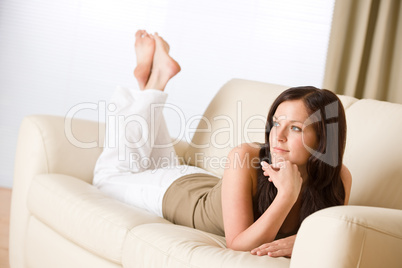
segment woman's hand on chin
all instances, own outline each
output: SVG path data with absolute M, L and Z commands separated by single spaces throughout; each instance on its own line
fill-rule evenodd
M 267 255 L 271 257 L 291 257 L 293 249 L 293 246 L 297 235 L 293 235 L 282 239 L 276 240 L 272 242 L 264 244 L 259 247 L 252 250 L 251 249 L 251 254 L 260 256 Z
M 270 165 L 265 161 L 261 162 L 262 169 L 265 176 L 269 176 L 268 180 L 273 183 L 278 190 L 278 195 L 284 195 L 286 199 L 290 198 L 290 200 L 296 201 L 300 193 L 301 188 L 303 181 L 297 165 L 294 164 L 287 160 L 280 163 L 281 168 L 277 169 Z

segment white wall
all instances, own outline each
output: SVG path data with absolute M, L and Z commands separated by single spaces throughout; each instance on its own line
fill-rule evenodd
M 334 0 L 263 0 L 243 1 L 239 0 L 223 1 L 207 0 L 199 1 L 177 0 L 123 0 L 114 1 L 78 0 L 1 0 L 0 5 L 0 160 L 0 186 L 11 187 L 15 152 L 19 125 L 24 116 L 32 114 L 52 114 L 64 116 L 76 105 L 83 102 L 97 103 L 108 99 L 116 85 L 137 87 L 132 74 L 135 64 L 135 56 L 133 48 L 134 36 L 137 29 L 146 29 L 152 32 L 156 31 L 170 43 L 172 56 L 182 65 L 182 72 L 168 84 L 169 102 L 180 107 L 187 118 L 203 113 L 207 105 L 222 84 L 232 78 L 241 78 L 290 85 L 310 85 L 321 86 L 322 82 Z M 174 114 L 167 112 L 166 117 L 172 136 L 178 135 L 180 124 Z M 97 119 L 97 111 L 86 110 L 75 114 L 78 118 Z

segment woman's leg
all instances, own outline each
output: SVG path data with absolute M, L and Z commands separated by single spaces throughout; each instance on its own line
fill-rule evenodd
M 133 91 L 126 88 L 117 88 L 109 106 L 114 111 L 107 115 L 105 142 L 103 151 L 98 160 L 95 171 L 97 172 L 113 170 L 128 171 L 135 173 L 142 172 L 148 169 L 153 169 L 158 168 L 160 163 L 165 162 L 169 159 L 171 164 L 174 165 L 176 157 L 175 153 L 163 115 L 163 106 L 168 95 L 162 91 L 150 89 L 145 91 Z
M 145 84 L 145 90 L 135 91 L 119 87 L 112 98 L 109 108 L 110 113 L 107 117 L 106 128 L 106 136 L 104 150 L 98 160 L 95 170 L 95 174 L 116 169 L 123 171 L 140 172 L 149 169 L 154 169 L 166 164 L 177 165 L 177 159 L 163 115 L 163 106 L 168 95 L 163 91 L 168 81 L 180 71 L 180 66 L 168 54 L 168 45 L 161 37 L 148 35 L 145 31 L 138 31 L 136 35 L 136 43 L 137 65 L 135 73 L 140 86 Z
M 171 142 L 162 113 L 163 105 L 168 95 L 164 92 L 152 89 L 134 92 L 123 88 L 118 88 L 112 102 L 117 106 L 114 114 L 108 117 L 106 128 L 107 132 L 104 149 L 97 162 L 95 168 L 93 184 L 106 194 L 125 203 L 142 208 L 162 217 L 162 202 L 165 191 L 175 179 L 173 167 L 178 165 L 177 157 Z M 163 148 L 155 148 L 157 144 Z
M 206 173 L 201 168 L 186 166 L 178 166 L 178 162 L 163 115 L 163 108 L 167 95 L 163 90 L 170 79 L 180 71 L 180 66 L 168 54 L 169 48 L 166 42 L 158 35 L 152 36 L 143 31 L 139 31 L 136 35 L 137 66 L 134 72 L 141 90 L 133 91 L 119 87 L 111 101 L 113 107 L 109 107 L 111 114 L 107 119 L 105 144 L 104 149 L 96 164 L 93 184 L 108 195 L 128 204 L 140 207 L 152 212 L 162 217 L 162 200 L 167 189 L 174 180 L 184 175 L 192 173 Z
M 180 69 L 177 63 L 168 56 L 168 46 L 159 36 L 155 38 L 144 31 L 137 31 L 136 36 L 135 49 L 137 56 L 137 66 L 133 72 L 141 90 L 136 91 L 125 88 L 117 88 L 108 107 L 110 113 L 107 117 L 104 149 L 95 166 L 93 184 L 101 190 L 111 196 L 126 203 L 144 208 L 161 216 L 161 205 L 164 192 L 178 173 L 171 168 L 179 165 L 163 115 L 163 107 L 168 96 L 163 90 L 167 83 Z M 147 83 L 151 80 L 152 84 Z

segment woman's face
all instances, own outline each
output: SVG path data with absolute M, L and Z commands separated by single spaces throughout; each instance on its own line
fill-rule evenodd
M 313 149 L 317 147 L 317 140 L 315 131 L 309 122 L 309 115 L 302 100 L 295 100 L 282 102 L 278 107 L 273 118 L 273 125 L 269 137 L 272 162 L 274 166 L 279 167 L 281 162 L 288 160 L 299 167 L 299 171 L 303 174 L 305 171 L 307 161 L 311 154 L 307 151 L 307 146 Z

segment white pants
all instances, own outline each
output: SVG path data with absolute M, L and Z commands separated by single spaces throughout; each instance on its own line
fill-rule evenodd
M 107 108 L 106 131 L 104 149 L 95 166 L 93 184 L 108 195 L 128 204 L 140 207 L 162 217 L 162 202 L 165 192 L 175 180 L 187 174 L 196 173 L 210 173 L 200 168 L 184 165 L 178 165 L 178 159 L 172 144 L 171 139 L 163 115 L 163 106 L 167 98 L 167 93 L 154 89 L 149 89 L 142 91 L 118 87 L 115 92 Z

